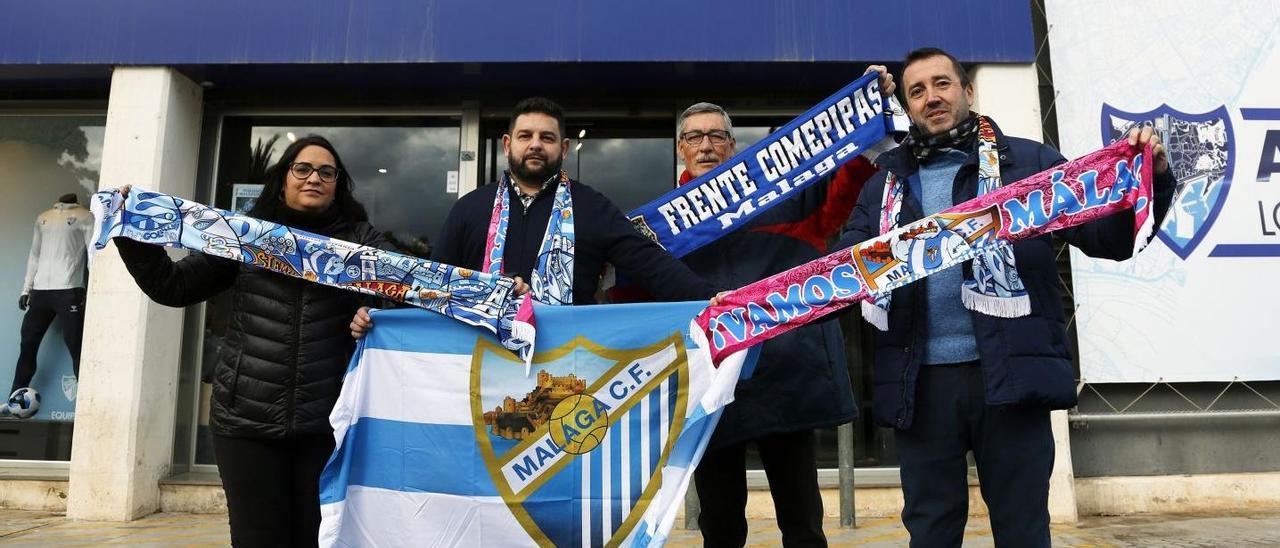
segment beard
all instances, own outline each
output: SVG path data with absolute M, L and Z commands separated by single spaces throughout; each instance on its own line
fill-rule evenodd
M 524 159 L 519 161 L 514 156 L 507 154 L 509 169 L 516 178 L 528 184 L 541 184 L 561 170 L 562 162 L 558 156 L 548 156 L 544 154 L 527 154 Z M 534 158 L 542 160 L 542 167 L 534 169 L 528 166 L 527 161 Z

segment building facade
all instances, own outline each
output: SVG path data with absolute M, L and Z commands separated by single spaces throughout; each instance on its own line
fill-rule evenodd
M 341 152 L 373 220 L 404 252 L 425 255 L 454 199 L 498 177 L 505 165 L 500 142 L 514 101 L 530 95 L 546 95 L 565 105 L 574 148 L 565 164 L 571 175 L 603 191 L 625 212 L 669 190 L 681 168 L 675 150 L 675 118 L 689 103 L 717 102 L 732 114 L 739 147 L 747 146 L 861 74 L 868 64 L 887 64 L 896 74 L 906 51 L 928 45 L 945 48 L 970 67 L 979 90 L 976 110 L 994 113 L 1006 133 L 1038 139 L 1044 134 L 1043 67 L 1037 67 L 1044 21 L 1029 2 L 1006 0 L 976 4 L 933 1 L 868 5 L 831 0 L 813 2 L 713 1 L 697 6 L 671 0 L 624 4 L 563 0 L 533 4 L 299 1 L 154 4 L 71 1 L 9 5 L 0 36 L 0 185 L 7 197 L 0 220 L 0 285 L 18 299 L 36 217 L 62 195 L 75 194 L 82 205 L 93 191 L 132 184 L 231 209 L 246 209 L 260 187 L 260 169 L 292 140 L 311 133 L 327 135 Z M 209 385 L 202 382 L 226 327 L 228 303 L 219 298 L 181 311 L 150 302 L 136 287 L 110 246 L 95 257 L 89 269 L 80 377 L 73 376 L 59 321 L 44 335 L 34 384 L 44 396 L 42 411 L 33 419 L 0 423 L 0 506 L 64 510 L 74 518 L 128 520 L 156 511 L 218 510 L 218 482 L 207 431 Z M 833 429 L 819 435 L 822 482 L 831 489 L 828 511 L 834 513 L 842 443 L 850 452 L 860 514 L 894 513 L 900 497 L 891 433 L 861 420 L 841 436 Z M 1060 470 L 1055 477 L 1055 515 L 1071 519 L 1076 509 L 1068 416 L 1058 415 Z M 847 324 L 850 367 L 862 417 L 869 417 L 871 374 L 859 351 L 863 327 Z M 18 332 L 23 312 L 0 313 L 0 327 Z M 0 345 L 0 360 L 17 360 L 17 336 Z M 1106 464 L 1090 469 L 1107 476 Z

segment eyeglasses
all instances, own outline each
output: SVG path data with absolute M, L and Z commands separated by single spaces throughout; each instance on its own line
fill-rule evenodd
M 307 162 L 296 162 L 289 165 L 289 172 L 296 178 L 300 180 L 307 180 L 313 172 L 318 173 L 321 181 L 327 183 L 334 183 L 339 175 L 340 170 L 332 166 L 325 165 L 318 168 Z
M 695 131 L 689 131 L 680 135 L 680 139 L 687 145 L 692 146 L 696 146 L 701 144 L 705 138 L 710 138 L 711 144 L 716 146 L 725 145 L 731 138 L 730 132 L 719 130 L 714 130 L 709 132 Z

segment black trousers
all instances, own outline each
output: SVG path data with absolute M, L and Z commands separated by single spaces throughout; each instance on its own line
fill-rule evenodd
M 812 429 L 767 436 L 754 440 L 760 454 L 768 481 L 784 546 L 828 546 L 822 529 L 823 509 L 817 478 L 815 455 L 815 437 Z M 747 496 L 745 451 L 746 443 L 706 451 L 693 476 L 700 502 L 699 526 L 706 547 L 744 547 L 748 529 L 745 513 Z
M 995 544 L 999 547 L 1051 547 L 1048 508 L 1049 481 L 1054 459 L 1054 446 L 1048 409 L 1010 406 L 987 407 L 981 368 L 975 363 L 959 365 L 923 366 L 918 377 L 914 419 L 910 429 L 894 431 L 906 504 L 901 515 L 914 547 L 960 547 L 968 515 L 967 452 L 972 451 L 977 465 L 981 494 L 989 509 Z
M 28 306 L 20 328 L 20 350 L 10 393 L 20 388 L 29 387 L 37 369 L 37 353 L 44 336 L 55 318 L 60 319 L 65 343 L 71 356 L 74 375 L 78 376 L 81 342 L 83 331 L 85 296 L 83 287 L 57 290 L 32 290 L 29 295 Z
M 278 439 L 234 438 L 214 435 L 213 446 L 227 501 L 232 545 L 238 547 L 305 547 L 317 545 L 320 520 L 319 497 L 319 476 L 335 445 L 331 435 Z

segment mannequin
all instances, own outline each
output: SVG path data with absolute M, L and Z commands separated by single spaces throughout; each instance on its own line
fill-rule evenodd
M 64 194 L 51 209 L 40 214 L 36 221 L 23 289 L 18 301 L 19 309 L 26 311 L 21 327 L 20 351 L 10 393 L 29 385 L 36 371 L 38 349 L 49 327 L 55 318 L 61 319 L 65 343 L 71 355 L 74 373 L 78 376 L 81 340 L 83 330 L 85 295 L 85 269 L 88 247 L 93 231 L 93 217 L 88 209 L 78 204 L 76 194 Z

